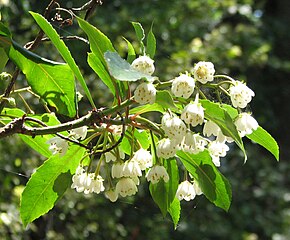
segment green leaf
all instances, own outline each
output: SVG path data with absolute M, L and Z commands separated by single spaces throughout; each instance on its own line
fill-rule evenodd
M 130 109 L 130 114 L 136 114 L 138 115 L 149 112 L 155 112 L 153 111 L 157 112 L 164 113 L 165 111 L 162 105 L 158 104 L 159 103 L 155 103 L 153 104 L 149 104 L 140 106 Z
M 122 81 L 136 81 L 140 79 L 145 78 L 149 81 L 153 81 L 154 77 L 151 76 L 140 72 L 131 67 L 131 66 L 128 62 L 121 58 L 117 52 L 113 52 L 107 51 L 104 55 L 110 74 L 116 79 Z
M 116 93 L 113 81 L 111 78 L 111 77 L 104 66 L 99 58 L 93 53 L 89 53 L 88 56 L 88 62 L 90 66 L 104 83 L 110 90 L 113 94 L 115 97 Z
M 8 56 L 6 54 L 5 50 L 2 48 L 0 48 L 0 57 L 1 55 L 0 60 L 0 73 L 1 73 L 6 65 L 6 64 L 8 60 Z
M 273 137 L 265 130 L 261 127 L 260 126 L 256 129 L 258 130 L 253 131 L 253 133 L 245 136 L 249 138 L 249 139 L 257 143 L 266 149 L 271 153 L 273 154 L 277 161 L 279 161 L 279 147 L 277 143 Z
M 246 152 L 241 138 L 234 124 L 234 120 L 233 119 L 227 111 L 226 108 L 222 108 L 219 103 L 214 103 L 208 100 L 200 100 L 202 106 L 205 110 L 205 118 L 212 121 L 218 125 L 221 129 L 224 135 L 228 136 L 234 139 L 234 140 L 238 146 L 242 151 L 243 152 L 245 157 L 245 162 L 247 159 Z
M 127 59 L 128 62 L 131 63 L 132 63 L 136 56 L 136 54 L 133 46 L 130 41 L 129 41 L 125 38 L 124 37 L 122 38 L 126 41 L 128 50 Z
M 135 30 L 136 35 L 139 42 L 142 42 L 144 40 L 145 36 L 145 34 L 144 30 L 142 26 L 139 22 L 131 22 Z
M 175 197 L 173 201 L 168 210 L 169 213 L 171 217 L 174 224 L 174 228 L 176 229 L 180 218 L 180 214 L 181 210 L 180 201 Z
M 191 154 L 180 151 L 177 152 L 177 155 L 180 159 L 185 167 L 198 183 L 204 194 L 207 198 L 217 206 L 227 211 L 229 209 L 231 202 L 231 189 L 229 181 L 220 173 L 213 163 L 210 155 L 207 150 L 206 150 L 198 154 Z
M 30 12 L 30 13 L 40 27 L 50 39 L 51 41 L 57 49 L 63 58 L 68 64 L 73 72 L 80 83 L 82 87 L 92 106 L 95 107 L 92 97 L 84 79 L 69 50 L 65 44 L 63 40 L 61 40 L 58 34 L 48 21 L 42 16 L 38 13 Z
M 157 103 L 161 106 L 166 110 L 169 108 L 174 111 L 180 111 L 174 103 L 172 96 L 169 92 L 170 91 L 164 90 L 160 90 L 162 91 L 157 91 L 156 95 L 156 99 L 155 102 Z
M 36 151 L 42 155 L 48 158 L 52 155 L 51 151 L 49 151 L 49 144 L 46 144 L 48 140 L 54 137 L 54 135 L 50 134 L 45 135 L 41 136 L 33 136 L 35 137 L 19 134 L 20 138 L 28 145 Z M 48 126 L 54 126 L 60 124 L 59 120 L 57 118 L 54 113 L 46 113 L 40 116 L 36 115 L 32 115 L 31 117 L 35 118 L 42 121 L 44 123 Z M 35 124 L 36 123 L 31 123 L 27 122 L 27 125 L 30 125 L 31 127 L 35 126 Z M 40 126 L 38 125 L 36 125 L 36 126 Z
M 75 91 L 74 76 L 71 70 L 68 65 L 64 64 L 56 64 L 38 63 L 31 60 L 27 58 L 18 51 L 17 51 L 12 47 L 10 47 L 9 56 L 13 61 L 22 71 L 26 76 L 27 80 L 33 91 L 47 102 L 50 106 L 55 107 L 58 113 L 69 116 L 70 117 L 74 117 L 76 113 L 75 100 Z
M 97 58 L 99 58 L 103 65 L 106 66 L 106 63 L 104 57 L 104 53 L 107 51 L 115 52 L 115 50 L 109 38 L 98 29 L 84 20 L 78 17 L 77 18 L 79 25 L 82 29 L 87 35 L 89 39 L 91 51 L 95 54 Z
M 164 161 L 164 166 L 166 169 L 168 173 L 169 177 L 169 181 L 166 183 L 162 180 L 155 184 L 150 183 L 149 189 L 152 197 L 154 201 L 158 206 L 160 208 L 161 212 L 163 215 L 165 217 L 173 201 L 174 201 L 179 182 L 178 167 L 175 159 L 168 159 Z
M 154 59 L 155 54 L 156 50 L 156 39 L 152 30 L 153 24 L 152 24 L 149 32 L 147 36 L 147 40 L 146 53 L 151 59 Z
M 55 204 L 62 196 L 71 183 L 71 174 L 73 174 L 79 163 L 81 158 L 83 155 L 85 150 L 79 147 L 72 145 L 68 151 L 65 156 L 61 157 L 58 155 L 54 155 L 51 157 L 33 173 L 24 190 L 22 194 L 20 206 L 20 213 L 23 224 L 25 226 L 46 213 L 53 208 Z

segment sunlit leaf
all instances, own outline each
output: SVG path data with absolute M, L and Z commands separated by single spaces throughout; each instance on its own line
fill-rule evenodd
M 41 216 L 45 214 L 54 207 L 55 203 L 62 197 L 64 193 L 71 183 L 71 174 L 73 174 L 83 155 L 85 150 L 77 146 L 71 146 L 65 156 L 61 157 L 58 155 L 53 155 L 42 165 L 33 173 L 24 190 L 22 196 L 20 206 L 20 213 L 22 221 L 24 226 Z
M 262 146 L 266 149 L 271 153 L 273 154 L 277 161 L 279 161 L 279 147 L 277 143 L 273 137 L 265 130 L 261 127 L 259 126 L 257 130 L 253 131 L 253 133 L 246 135 L 248 138 Z
M 172 96 L 169 92 L 170 91 L 164 90 L 159 90 L 161 91 L 157 91 L 156 96 L 156 100 L 155 102 L 161 106 L 166 110 L 170 108 L 170 109 L 174 111 L 178 111 L 178 109 L 176 105 L 174 103 Z
M 152 24 L 149 32 L 147 36 L 146 55 L 147 54 L 152 59 L 154 59 L 155 54 L 156 50 L 156 39 L 152 30 L 153 24 Z
M 217 206 L 227 211 L 230 207 L 232 195 L 231 194 L 231 189 L 229 181 L 220 173 L 213 163 L 210 155 L 207 150 L 206 150 L 198 154 L 192 154 L 186 153 L 182 151 L 178 151 L 177 155 L 180 159 L 185 167 L 198 183 L 204 194 L 207 198 Z
M 169 213 L 171 217 L 174 224 L 175 229 L 177 228 L 177 224 L 178 224 L 180 218 L 180 214 L 181 210 L 180 201 L 175 197 L 168 210 Z

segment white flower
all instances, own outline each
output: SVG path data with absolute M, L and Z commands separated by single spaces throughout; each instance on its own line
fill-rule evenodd
M 193 181 L 193 186 L 195 190 L 196 195 L 200 195 L 203 194 L 203 193 L 197 182 L 198 181 Z
M 212 136 L 210 135 L 217 136 L 219 135 L 217 134 L 221 131 L 219 126 L 215 123 L 209 120 L 206 120 L 204 126 L 203 131 L 203 135 L 207 137 Z
M 125 178 L 121 178 L 116 185 L 116 190 L 115 190 L 117 194 L 119 194 L 123 197 L 135 195 L 138 190 L 137 187 L 135 183 L 131 178 L 127 177 Z
M 213 142 L 209 143 L 208 148 L 210 154 L 212 158 L 213 163 L 218 167 L 220 166 L 220 157 L 225 157 L 226 155 L 226 153 L 229 149 L 229 147 L 224 143 L 216 141 L 211 141 Z
M 83 126 L 75 129 L 70 130 L 70 135 L 72 136 L 76 139 L 84 140 L 86 138 L 87 132 L 87 126 Z
M 176 194 L 176 196 L 179 200 L 180 201 L 184 199 L 184 200 L 189 201 L 195 198 L 196 195 L 194 187 L 190 182 L 186 180 L 186 181 L 181 182 L 178 187 Z
M 123 171 L 122 175 L 125 177 L 132 177 L 130 178 L 135 177 L 142 176 L 142 173 L 139 165 L 138 162 L 130 160 L 131 161 L 126 161 L 123 166 Z
M 207 144 L 207 140 L 198 134 L 194 134 L 190 131 L 186 133 L 186 134 L 181 145 L 182 149 L 187 152 L 191 153 L 196 154 L 200 152 L 204 151 L 205 147 Z
M 168 182 L 169 180 L 169 176 L 164 166 L 156 165 L 155 165 L 147 172 L 146 177 L 146 178 L 149 183 L 150 180 L 152 184 L 156 184 L 157 183 L 162 179 L 165 181 L 163 182 Z
M 117 158 L 115 154 L 115 152 L 114 154 L 111 150 L 110 152 L 106 152 L 105 154 L 105 158 L 107 163 L 111 161 L 114 162 L 118 159 Z M 119 159 L 125 159 L 125 154 L 122 150 L 118 149 L 119 151 L 118 150 L 119 154 Z
M 105 192 L 105 194 L 106 198 L 107 198 L 112 202 L 116 202 L 118 198 L 118 193 L 113 189 L 109 189 L 109 190 Z
M 152 104 L 155 102 L 156 96 L 156 90 L 153 84 L 151 83 L 144 82 L 137 86 L 137 87 L 135 91 L 134 92 L 134 97 L 135 101 L 141 104 Z
M 149 75 L 152 75 L 155 70 L 154 64 L 154 60 L 147 56 L 140 56 L 132 62 L 131 66 L 138 71 Z
M 62 156 L 65 154 L 68 149 L 69 146 L 67 141 L 59 137 L 54 137 L 50 139 L 45 143 L 50 144 L 49 149 L 52 153 L 54 155 L 58 153 Z
M 103 183 L 104 179 L 99 175 L 97 176 L 96 177 L 94 173 L 86 173 L 83 167 L 79 165 L 75 173 L 72 178 L 73 184 L 72 182 L 71 188 L 75 188 L 77 192 L 83 192 L 86 194 L 88 194 L 94 192 L 98 194 L 99 193 L 105 190 Z
M 250 114 L 246 113 L 242 113 L 240 114 L 239 114 L 234 123 L 237 128 L 238 131 L 241 137 L 245 137 L 244 136 L 252 133 L 254 129 L 255 131 L 258 127 L 259 126 L 257 122 Z
M 152 156 L 150 152 L 142 148 L 139 149 L 139 150 L 135 152 L 131 161 L 136 161 L 138 163 L 141 170 L 145 170 L 147 168 L 152 167 L 153 163 L 153 161 Z
M 202 124 L 204 120 L 204 110 L 200 103 L 196 102 L 190 103 L 183 109 L 183 110 L 181 114 L 181 119 L 185 121 L 185 123 L 190 124 L 194 127 L 198 125 L 198 124 Z
M 234 107 L 245 108 L 255 95 L 254 92 L 243 83 L 239 81 L 234 81 L 233 85 L 229 88 L 229 92 L 232 103 Z
M 122 162 L 117 162 L 112 165 L 111 174 L 112 178 L 119 178 L 123 177 L 123 169 L 125 164 Z
M 194 77 L 195 79 L 203 84 L 207 83 L 208 82 L 213 81 L 214 77 L 215 70 L 214 67 L 213 63 L 209 62 L 205 62 L 201 61 L 202 62 L 199 62 L 194 66 L 193 71 Z
M 176 142 L 180 143 L 182 140 L 186 132 L 187 128 L 183 121 L 180 118 L 173 114 L 171 114 L 167 113 L 163 115 L 161 123 L 161 126 L 165 133 L 169 138 L 170 139 L 175 141 Z
M 169 139 L 170 138 L 164 138 L 166 139 L 161 139 L 158 143 L 156 151 L 158 157 L 161 157 L 167 159 L 175 156 L 177 149 L 177 144 L 179 144 L 174 141 Z
M 194 90 L 195 84 L 195 83 L 194 79 L 186 74 L 181 74 L 180 76 L 175 78 L 172 83 L 172 87 L 171 90 L 173 94 L 177 97 L 183 97 L 186 99 L 190 97 Z
M 103 184 L 104 179 L 99 175 L 95 177 L 92 182 L 91 191 L 96 193 L 98 194 L 103 191 L 105 190 L 105 188 Z M 94 173 L 90 173 L 92 174 L 93 177 L 94 175 Z

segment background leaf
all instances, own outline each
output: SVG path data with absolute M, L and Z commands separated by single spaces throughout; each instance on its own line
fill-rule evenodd
M 71 145 L 65 156 L 61 157 L 58 155 L 54 155 L 51 157 L 33 173 L 24 190 L 22 196 L 20 206 L 20 213 L 23 224 L 25 227 L 29 223 L 48 212 L 62 196 L 71 183 L 71 174 L 73 174 L 79 163 L 81 158 L 83 155 L 85 150 L 77 146 Z
M 277 143 L 273 137 L 265 130 L 261 127 L 259 126 L 257 130 L 254 131 L 250 134 L 245 136 L 247 137 L 253 141 L 257 143 L 266 149 L 271 153 L 273 154 L 277 161 L 279 161 L 279 147 Z
M 192 154 L 186 153 L 182 151 L 178 151 L 177 155 L 180 159 L 185 167 L 198 183 L 204 194 L 207 198 L 217 206 L 227 211 L 230 207 L 232 195 L 231 194 L 231 189 L 229 181 L 222 175 L 214 165 L 210 156 L 207 150 L 206 150 L 198 154 Z
M 79 68 L 76 64 L 69 50 L 65 44 L 63 40 L 61 40 L 58 34 L 55 30 L 51 25 L 44 17 L 37 13 L 31 12 L 30 13 L 41 28 L 50 39 L 59 52 L 63 58 L 68 64 L 73 72 L 80 83 L 88 99 L 93 107 L 95 107 L 92 97 L 84 79 L 81 73 Z

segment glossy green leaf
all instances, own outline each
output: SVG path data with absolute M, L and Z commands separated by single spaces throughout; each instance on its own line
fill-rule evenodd
M 171 217 L 174 224 L 175 229 L 176 229 L 179 221 L 180 217 L 181 208 L 180 201 L 175 197 L 168 210 L 169 213 Z
M 230 184 L 228 180 L 220 173 L 213 163 L 210 155 L 207 150 L 206 150 L 198 154 L 190 154 L 182 151 L 178 151 L 177 155 L 180 159 L 185 167 L 198 183 L 204 194 L 207 198 L 217 206 L 227 211 L 230 206 L 232 197 Z
M 22 71 L 26 76 L 27 80 L 33 91 L 46 101 L 50 106 L 55 107 L 58 113 L 69 116 L 70 117 L 74 117 L 76 113 L 75 100 L 75 89 L 74 76 L 70 68 L 67 64 L 56 64 L 38 63 L 31 60 L 27 58 L 18 51 L 17 51 L 12 47 L 10 47 L 9 56 L 14 62 Z
M 161 106 L 166 110 L 170 108 L 170 109 L 174 111 L 178 111 L 179 110 L 175 104 L 174 103 L 172 96 L 169 92 L 170 91 L 164 90 L 157 91 L 156 98 L 155 102 Z
M 48 21 L 41 15 L 37 13 L 31 12 L 30 13 L 41 28 L 50 39 L 51 41 L 57 49 L 65 61 L 66 61 L 80 83 L 82 87 L 92 106 L 95 107 L 92 97 L 84 79 L 79 68 L 75 62 L 69 50 L 65 44 L 63 40 L 61 40 L 58 34 Z
M 166 183 L 162 180 L 155 184 L 150 183 L 149 189 L 152 197 L 154 201 L 158 206 L 160 209 L 163 216 L 166 216 L 167 212 L 168 212 L 173 201 L 174 201 L 179 182 L 179 180 L 178 167 L 175 159 L 168 159 L 164 161 L 164 166 L 166 169 L 168 173 L 169 177 L 169 181 Z
M 73 174 L 79 163 L 81 158 L 83 155 L 85 150 L 79 147 L 72 145 L 68 151 L 65 156 L 61 157 L 58 155 L 53 155 L 38 168 L 35 173 L 33 173 L 26 186 L 22 194 L 20 206 L 20 213 L 22 221 L 24 226 L 41 216 L 45 214 L 54 207 L 55 204 L 62 196 L 71 183 L 71 174 Z
M 135 30 L 135 31 L 138 41 L 140 41 L 140 42 L 144 40 L 145 36 L 145 34 L 144 30 L 142 26 L 139 22 L 131 22 Z
M 234 139 L 234 140 L 238 146 L 243 152 L 245 157 L 245 162 L 247 159 L 246 152 L 241 138 L 234 124 L 234 120 L 233 119 L 227 111 L 226 109 L 221 107 L 220 104 L 211 102 L 212 101 L 204 100 L 200 100 L 201 103 L 205 113 L 205 118 L 214 122 L 220 127 L 224 135 L 228 136 Z
M 153 24 L 152 25 L 148 34 L 147 37 L 146 53 L 151 59 L 155 59 L 154 58 L 156 50 L 156 39 L 152 30 Z
M 90 66 L 104 83 L 110 90 L 113 94 L 114 95 L 116 95 L 116 93 L 113 81 L 111 78 L 111 77 L 104 66 L 99 58 L 93 53 L 89 53 L 88 56 L 88 62 Z
M 113 52 L 107 51 L 104 55 L 110 74 L 116 79 L 122 81 L 136 81 L 140 79 L 145 78 L 149 81 L 153 81 L 154 77 L 151 76 L 138 71 L 131 67 L 131 65 L 125 60 L 121 58 L 117 52 Z
M 106 63 L 104 57 L 104 53 L 107 51 L 115 52 L 115 50 L 109 38 L 98 29 L 86 21 L 78 17 L 77 18 L 79 25 L 82 29 L 87 35 L 89 39 L 91 51 L 95 54 L 97 58 L 99 58 L 103 65 L 106 66 Z
M 277 161 L 279 161 L 279 147 L 277 143 L 273 137 L 265 130 L 261 127 L 259 126 L 257 130 L 253 131 L 253 133 L 245 136 L 257 143 L 266 149 L 271 153 L 273 154 Z

